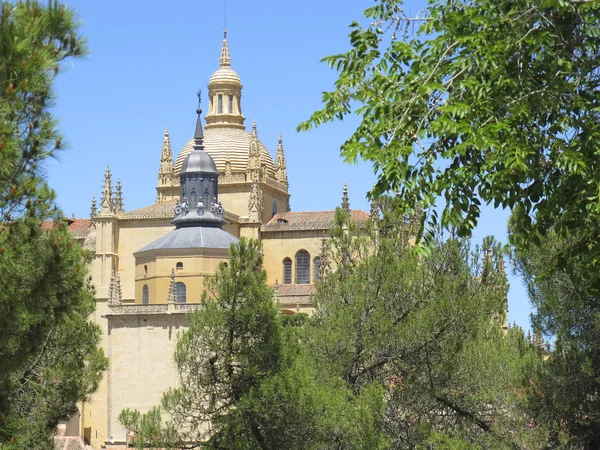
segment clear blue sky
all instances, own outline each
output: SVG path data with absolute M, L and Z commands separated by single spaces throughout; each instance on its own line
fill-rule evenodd
M 47 167 L 49 183 L 57 190 L 59 203 L 67 216 L 88 217 L 92 195 L 100 199 L 105 166 L 110 165 L 114 180 L 121 178 L 126 209 L 130 210 L 153 204 L 163 132 L 168 125 L 175 154 L 193 134 L 198 87 L 204 89 L 212 72 L 217 69 L 223 28 L 223 1 L 178 0 L 167 2 L 132 0 L 63 0 L 75 8 L 83 24 L 81 33 L 88 38 L 91 54 L 83 60 L 74 61 L 71 67 L 57 79 L 57 113 L 61 120 L 61 128 L 70 147 Z M 241 77 L 243 85 L 242 106 L 248 128 L 256 119 L 259 137 L 274 156 L 278 133 L 283 133 L 293 211 L 330 210 L 339 204 L 344 181 L 348 182 L 352 208 L 369 209 L 365 194 L 376 180 L 369 164 L 347 165 L 339 156 L 340 145 L 350 136 L 358 120 L 353 118 L 306 133 L 295 133 L 296 126 L 320 106 L 321 92 L 332 87 L 337 74 L 320 61 L 324 56 L 345 51 L 349 45 L 347 35 L 350 22 L 361 18 L 362 11 L 373 3 L 369 0 L 305 0 L 301 2 L 227 0 L 227 27 L 233 67 Z M 509 319 L 526 328 L 529 324 L 529 304 L 520 280 L 510 275 Z M 473 242 L 490 233 L 505 242 L 508 211 L 485 209 Z M 405 11 L 415 14 L 425 2 L 406 2 Z

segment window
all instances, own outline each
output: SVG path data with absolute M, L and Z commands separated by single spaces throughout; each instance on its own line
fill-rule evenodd
M 310 284 L 310 257 L 309 253 L 305 250 L 300 250 L 296 255 L 296 284 Z
M 320 277 L 320 265 L 321 261 L 319 256 L 318 256 L 314 258 L 313 263 L 313 277 L 314 283 L 318 281 Z
M 274 216 L 277 212 L 277 204 L 275 200 L 273 200 L 272 205 L 272 216 Z
M 181 282 L 178 282 L 175 284 L 177 301 L 179 303 L 186 303 L 186 288 L 185 284 Z
M 292 260 L 289 258 L 285 258 L 283 261 L 283 284 L 291 284 L 292 282 Z
M 223 95 L 219 94 L 218 97 L 218 113 L 221 114 L 223 113 Z
M 233 114 L 233 95 L 229 95 L 229 113 L 232 114 Z
M 177 262 L 176 265 L 176 270 L 183 270 L 183 263 L 181 262 Z
M 146 305 L 149 304 L 149 289 L 147 285 L 144 285 L 142 289 L 142 304 Z
M 144 265 L 144 276 L 147 276 L 147 265 Z

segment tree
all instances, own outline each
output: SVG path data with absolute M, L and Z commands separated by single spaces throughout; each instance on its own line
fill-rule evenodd
M 221 263 L 214 278 L 207 279 L 207 288 L 202 297 L 202 308 L 189 314 L 189 327 L 178 339 L 174 356 L 180 378 L 179 388 L 172 388 L 164 395 L 160 406 L 145 414 L 125 409 L 118 418 L 124 426 L 135 432 L 137 445 L 141 448 L 145 446 L 164 447 L 197 447 L 213 449 L 252 449 L 303 448 L 311 440 L 305 431 L 313 423 L 309 416 L 312 411 L 310 400 L 302 401 L 297 394 L 310 380 L 304 368 L 295 364 L 298 344 L 292 324 L 284 328 L 279 319 L 272 289 L 266 285 L 266 273 L 263 269 L 259 242 L 241 239 L 239 243 L 231 247 L 229 263 Z
M 419 17 L 406 17 L 398 0 L 379 0 L 364 12 L 370 23 L 366 28 L 355 22 L 351 26 L 349 52 L 324 58 L 326 62 L 340 73 L 334 90 L 323 94 L 324 107 L 298 128 L 305 130 L 356 112 L 363 120 L 340 150 L 347 162 L 360 158 L 372 162 L 380 177 L 373 193 L 399 192 L 408 208 L 417 202 L 423 209 L 428 231 L 425 237 L 430 244 L 438 225 L 457 229 L 460 236 L 468 236 L 478 221 L 482 203 L 520 211 L 523 217 L 512 238 L 520 245 L 539 242 L 549 228 L 564 238 L 577 229 L 577 235 L 557 258 L 565 261 L 574 256 L 586 257 L 586 264 L 580 268 L 590 280 L 585 287 L 600 290 L 600 225 L 600 167 L 597 162 L 600 131 L 600 2 L 508 0 L 431 1 Z M 441 218 L 433 206 L 440 196 L 445 203 Z
M 550 231 L 540 246 L 516 250 L 513 256 L 517 273 L 524 278 L 534 310 L 532 321 L 534 330 L 553 344 L 542 370 L 531 386 L 529 401 L 533 415 L 552 426 L 552 447 L 558 448 L 561 444 L 568 448 L 600 449 L 600 400 L 599 395 L 600 387 L 600 308 L 598 297 L 589 295 L 578 286 L 564 268 L 557 267 L 553 264 L 554 256 L 572 243 Z M 570 265 L 575 268 L 575 272 L 581 272 L 579 262 L 573 260 Z
M 451 237 L 445 240 L 438 238 L 429 256 L 418 256 L 407 239 L 415 227 L 414 219 L 395 214 L 397 199 L 384 199 L 384 218 L 371 224 L 372 230 L 363 232 L 350 222 L 347 212 L 338 211 L 329 251 L 337 269 L 323 276 L 314 299 L 316 305 L 315 320 L 310 326 L 307 341 L 308 357 L 315 360 L 322 379 L 339 379 L 348 393 L 346 411 L 352 412 L 362 405 L 362 414 L 372 426 L 361 428 L 363 439 L 370 438 L 369 445 L 346 445 L 332 448 L 414 448 L 418 446 L 444 448 L 540 448 L 545 441 L 545 429 L 533 423 L 524 406 L 523 397 L 541 361 L 539 352 L 524 339 L 522 330 L 515 328 L 503 331 L 507 285 L 499 245 L 490 238 L 485 239 L 483 249 L 471 255 L 469 242 Z M 338 440 L 352 442 L 353 438 L 343 427 Z
M 0 2 L 0 160 L 0 326 L 0 447 L 14 449 L 47 449 L 58 421 L 66 419 L 76 411 L 76 402 L 85 400 L 96 387 L 107 362 L 98 347 L 101 332 L 87 320 L 94 308 L 94 297 L 85 266 L 88 256 L 72 239 L 56 206 L 54 193 L 45 182 L 41 169 L 44 161 L 64 146 L 51 110 L 53 98 L 52 83 L 65 61 L 85 54 L 84 40 L 80 37 L 73 11 L 53 1 L 43 7 L 37 2 Z

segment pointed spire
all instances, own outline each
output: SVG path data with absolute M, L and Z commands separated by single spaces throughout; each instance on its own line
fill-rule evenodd
M 92 200 L 90 214 L 90 226 L 96 225 L 95 224 L 95 218 L 97 214 L 97 210 L 96 201 L 95 197 L 92 197 Z
M 275 169 L 277 182 L 278 181 L 288 186 L 287 172 L 286 163 L 283 146 L 281 132 L 278 138 L 278 144 L 277 148 Z
M 113 213 L 113 206 L 112 199 L 113 195 L 112 188 L 111 175 L 110 168 L 107 166 L 105 173 L 104 182 L 103 194 L 101 202 L 101 212 L 108 213 Z
M 197 94 L 198 98 L 198 107 L 196 111 L 197 115 L 197 119 L 194 137 L 194 144 L 193 146 L 194 150 L 204 150 L 203 139 L 203 132 L 201 118 L 202 111 L 201 106 L 201 100 L 202 92 L 200 89 Z
M 175 280 L 175 270 L 176 269 L 172 268 L 170 280 L 168 298 L 167 302 L 170 303 L 176 303 L 177 301 L 176 295 Z
M 115 286 L 115 274 L 114 270 L 111 270 L 111 274 L 108 289 L 108 296 L 107 294 L 109 306 L 110 304 L 111 306 L 114 302 Z
M 343 194 L 342 199 L 341 208 L 350 215 L 351 210 L 350 209 L 350 205 L 349 201 L 347 184 L 348 183 L 344 182 Z
M 158 176 L 159 184 L 164 185 L 170 184 L 173 178 L 173 158 L 172 149 L 168 127 L 166 127 L 164 133 L 161 154 Z
M 376 199 L 374 197 L 371 201 L 370 210 L 370 219 L 375 220 L 379 218 L 379 205 Z
M 221 53 L 219 61 L 220 67 L 227 67 L 231 66 L 231 61 L 228 44 L 227 37 L 227 30 L 228 29 L 224 28 L 224 36 L 222 44 Z
M 248 160 L 247 173 L 247 182 L 254 182 L 260 180 L 260 175 L 262 163 L 259 142 L 257 134 L 256 121 L 253 121 L 251 138 L 249 148 Z
M 124 208 L 122 190 L 120 179 L 118 179 L 116 185 L 116 191 L 115 198 L 114 211 L 117 212 L 124 212 Z
M 252 134 L 253 136 L 257 136 L 257 129 L 256 120 L 253 120 L 252 129 Z

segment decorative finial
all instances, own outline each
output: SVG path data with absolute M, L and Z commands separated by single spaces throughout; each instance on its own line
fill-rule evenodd
M 373 220 L 379 219 L 379 205 L 376 199 L 374 198 L 371 200 L 370 217 Z
M 116 187 L 116 191 L 114 208 L 115 212 L 124 212 L 124 208 L 122 190 L 120 179 L 118 179 L 117 182 Z
M 282 136 L 280 132 L 278 139 L 278 144 L 277 148 L 275 170 L 276 180 L 285 185 L 288 186 L 286 163 L 283 146 Z
M 176 269 L 172 268 L 169 287 L 168 299 L 168 303 L 176 303 L 176 298 L 175 277 L 175 270 Z
M 109 282 L 108 291 L 108 296 L 107 294 L 109 306 L 110 305 L 114 304 L 114 300 L 115 296 L 114 297 L 115 291 L 115 274 L 114 270 L 111 270 L 111 274 Z
M 198 101 L 198 107 L 196 111 L 197 115 L 197 119 L 194 137 L 194 147 L 193 145 L 194 150 L 204 150 L 203 139 L 203 132 L 201 118 L 202 111 L 201 106 L 201 101 L 202 93 L 201 89 L 197 91 Z
M 257 134 L 257 129 L 256 120 L 253 120 L 252 129 L 252 134 L 256 136 Z
M 104 183 L 103 194 L 101 202 L 101 212 L 112 213 L 113 209 L 112 198 L 113 194 L 112 190 L 111 173 L 108 165 L 105 172 Z
M 344 182 L 343 194 L 342 198 L 342 202 L 341 206 L 343 210 L 349 214 L 351 213 L 350 206 L 348 192 L 347 184 L 348 183 Z
M 224 32 L 224 38 L 222 44 L 220 59 L 219 58 L 220 67 L 227 67 L 231 66 L 231 60 L 228 46 L 227 35 L 227 31 L 225 27 Z
M 95 224 L 95 218 L 97 214 L 96 200 L 94 196 L 92 199 L 90 214 L 90 226 L 96 225 Z
M 120 273 L 116 273 L 116 281 L 114 291 L 113 299 L 113 303 L 119 305 L 122 303 L 122 293 L 121 286 Z

